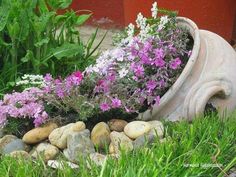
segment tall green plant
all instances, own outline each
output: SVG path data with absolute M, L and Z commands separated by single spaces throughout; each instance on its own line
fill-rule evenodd
M 91 14 L 88 10 L 86 14 L 79 15 L 81 11 L 68 10 L 63 14 L 57 14 L 58 11 L 68 8 L 72 2 L 72 0 L 2 0 L 0 3 L 0 92 L 1 92 L 15 81 L 21 74 L 26 73 L 42 74 L 49 72 L 55 75 L 59 74 L 64 75 L 71 72 L 76 69 L 82 70 L 92 62 L 92 54 L 96 51 L 91 49 L 97 34 L 97 30 L 91 37 L 86 46 L 80 38 L 78 27 L 84 24 L 88 20 Z M 101 42 L 93 48 L 97 49 Z

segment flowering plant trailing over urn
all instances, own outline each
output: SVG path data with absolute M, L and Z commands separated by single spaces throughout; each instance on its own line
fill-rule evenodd
M 52 107 L 65 112 L 73 111 L 79 113 L 79 119 L 84 120 L 91 118 L 97 114 L 116 110 L 124 113 L 133 114 L 138 113 L 152 107 L 154 105 L 158 105 L 160 99 L 173 84 L 175 82 L 185 66 L 191 53 L 193 42 L 187 30 L 177 25 L 176 17 L 175 13 L 164 10 L 159 10 L 154 2 L 152 9 L 152 18 L 145 18 L 140 12 L 137 17 L 136 25 L 130 24 L 123 33 L 117 36 L 114 41 L 116 45 L 114 49 L 103 52 L 100 57 L 96 60 L 96 64 L 89 66 L 83 72 L 77 71 L 65 78 L 60 78 L 53 79 L 51 75 L 47 74 L 44 78 L 44 82 L 39 89 L 43 93 L 39 95 L 39 103 L 43 102 Z M 5 117 L 12 114 L 5 113 L 0 116 L 1 123 L 7 121 Z M 38 119 L 34 117 L 37 126 L 39 124 Z M 15 102 L 12 106 L 14 107 L 19 102 Z M 159 13 L 166 14 L 162 16 L 158 16 Z M 47 113 L 41 112 L 43 117 Z M 41 124 L 47 119 L 42 119 Z M 27 92 L 23 91 L 22 95 Z M 31 117 L 30 113 L 28 116 Z

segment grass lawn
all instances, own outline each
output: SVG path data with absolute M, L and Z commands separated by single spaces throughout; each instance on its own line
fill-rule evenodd
M 157 140 L 149 149 L 145 148 L 128 153 L 122 153 L 120 160 L 108 159 L 105 164 L 101 167 L 91 164 L 91 169 L 88 169 L 85 162 L 81 162 L 79 169 L 71 169 L 67 167 L 62 170 L 56 170 L 44 165 L 41 161 L 36 162 L 20 160 L 14 160 L 8 157 L 2 157 L 0 161 L 0 177 L 31 177 L 66 176 L 79 176 L 84 177 L 88 176 L 113 177 L 157 177 L 168 176 L 172 177 L 193 176 L 226 176 L 230 173 L 230 169 L 236 168 L 236 114 L 235 114 L 224 120 L 220 120 L 218 116 L 214 115 L 208 116 L 194 120 L 191 124 L 186 122 L 173 123 L 169 122 L 165 122 L 166 132 L 170 137 L 165 143 L 161 143 Z

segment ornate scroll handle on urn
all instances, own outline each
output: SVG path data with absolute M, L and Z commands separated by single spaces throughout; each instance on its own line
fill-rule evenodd
M 228 80 L 224 76 L 215 74 L 217 75 L 213 76 L 210 76 L 205 79 L 200 81 L 193 85 L 193 86 L 188 93 L 184 101 L 183 110 L 183 114 L 186 119 L 191 120 L 195 117 L 204 113 L 205 107 L 209 100 L 213 97 L 219 97 L 223 99 L 226 98 L 231 95 L 232 91 L 232 83 Z

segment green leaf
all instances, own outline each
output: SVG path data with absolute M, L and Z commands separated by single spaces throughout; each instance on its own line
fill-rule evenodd
M 92 33 L 91 39 L 90 37 L 87 47 L 87 52 L 85 58 L 86 59 L 93 55 L 93 53 L 97 50 L 104 40 L 106 36 L 108 31 L 106 31 L 106 32 L 102 38 L 92 51 L 91 53 L 90 50 L 92 47 L 96 38 L 98 31 L 98 27 L 93 35 Z
M 62 9 L 68 8 L 71 4 L 72 2 L 72 0 L 61 0 L 60 2 L 60 6 L 58 6 Z
M 11 86 L 11 87 L 15 86 L 15 82 L 11 81 L 12 82 L 7 82 L 7 86 Z
M 78 17 L 78 18 L 76 22 L 76 25 L 81 25 L 85 23 L 91 16 L 93 14 L 84 14 L 79 16 Z
M 46 0 L 39 0 L 38 5 L 39 10 L 41 14 L 43 14 L 49 12 L 47 5 L 45 1 Z
M 28 36 L 30 27 L 29 24 L 30 24 L 28 18 L 26 11 L 23 8 L 20 12 L 18 19 L 19 19 L 18 21 L 20 22 L 20 26 L 18 40 L 20 41 L 24 41 Z
M 68 16 L 62 15 L 57 15 L 55 18 L 55 23 L 58 23 L 65 20 L 67 17 Z
M 29 62 L 29 61 L 34 59 L 34 56 L 32 51 L 31 50 L 27 50 L 27 52 L 25 56 L 26 57 L 21 58 L 21 61 L 24 63 Z
M 45 38 L 39 41 L 34 44 L 36 47 L 39 47 L 43 45 L 48 43 L 50 40 L 49 38 Z
M 0 8 L 0 31 L 2 31 L 5 27 L 7 23 L 9 14 L 9 10 L 7 8 L 1 7 Z
M 70 58 L 82 53 L 83 53 L 83 46 L 76 44 L 66 43 L 61 46 L 56 48 L 52 51 L 52 52 L 54 56 L 58 59 L 60 59 L 64 57 Z
M 61 9 L 65 9 L 69 7 L 71 5 L 72 1 L 73 0 L 48 0 L 48 2 L 47 2 L 51 8 L 56 9 L 54 10 Z
M 8 28 L 9 34 L 12 39 L 16 39 L 19 35 L 20 31 L 20 25 L 17 20 L 16 17 L 13 22 L 14 23 L 8 24 Z
M 38 37 L 39 36 L 46 31 L 47 25 L 49 24 L 50 20 L 55 14 L 55 12 L 49 12 L 44 14 L 42 14 L 39 18 L 38 16 L 34 16 L 33 23 L 33 25 L 35 33 L 37 33 Z

